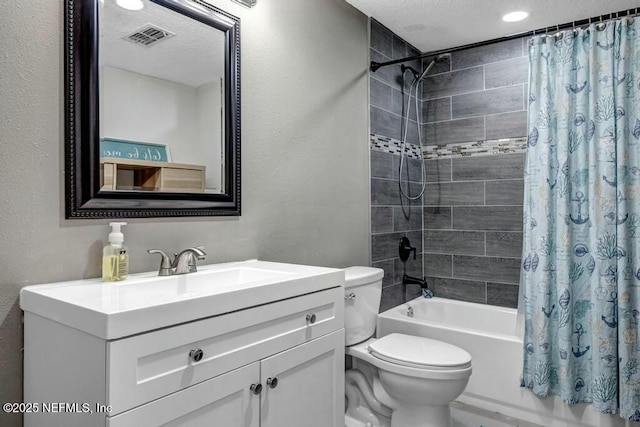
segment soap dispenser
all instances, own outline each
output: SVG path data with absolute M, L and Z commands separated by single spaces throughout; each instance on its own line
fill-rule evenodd
M 109 282 L 121 281 L 127 279 L 128 271 L 129 257 L 126 248 L 123 244 L 124 240 L 123 234 L 120 228 L 128 223 L 124 222 L 111 222 L 110 225 L 112 229 L 108 237 L 109 244 L 103 248 L 102 276 L 103 280 Z

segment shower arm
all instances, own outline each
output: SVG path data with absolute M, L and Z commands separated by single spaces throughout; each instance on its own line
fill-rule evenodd
M 376 72 L 379 68 L 390 65 L 398 64 L 424 58 L 432 55 L 422 54 L 418 55 L 399 59 L 380 63 L 381 62 L 371 61 L 370 64 L 370 72 Z
M 382 63 L 374 61 L 371 61 L 370 66 L 370 70 L 375 73 L 380 67 L 412 61 L 420 59 L 427 57 L 433 57 L 435 53 L 427 53 L 405 58 L 384 62 Z M 437 62 L 441 61 L 450 56 L 449 52 L 441 52 L 435 57 L 434 61 Z M 405 69 L 415 70 L 411 67 L 402 65 Z

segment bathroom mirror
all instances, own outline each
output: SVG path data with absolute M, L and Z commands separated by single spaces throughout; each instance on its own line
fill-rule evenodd
M 79 218 L 240 215 L 240 98 L 239 65 L 240 53 L 239 19 L 200 0 L 67 0 L 65 26 L 66 116 L 66 218 Z

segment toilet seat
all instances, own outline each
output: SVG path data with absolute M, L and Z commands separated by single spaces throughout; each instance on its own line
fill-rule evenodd
M 461 367 L 445 368 L 436 366 L 428 368 L 426 364 L 421 367 L 409 366 L 406 364 L 395 363 L 375 356 L 368 350 L 370 345 L 380 340 L 373 338 L 361 343 L 346 348 L 346 354 L 369 363 L 379 369 L 405 376 L 419 378 L 445 380 L 456 380 L 468 378 L 472 372 L 471 363 L 467 366 Z
M 472 358 L 470 354 L 464 350 L 451 344 L 427 338 L 396 333 L 392 333 L 370 343 L 367 350 L 375 357 L 391 363 L 419 369 L 440 370 L 449 370 L 464 369 L 470 367 Z

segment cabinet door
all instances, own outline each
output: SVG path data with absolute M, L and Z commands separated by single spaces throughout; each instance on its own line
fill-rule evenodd
M 107 427 L 149 427 L 153 426 L 172 427 L 259 427 L 259 406 L 260 396 L 254 395 L 250 388 L 253 383 L 258 383 L 260 374 L 259 361 L 251 364 L 141 406 L 116 416 L 107 418 Z
M 264 387 L 261 398 L 261 427 L 287 427 L 294 426 L 317 427 L 344 427 L 344 329 L 335 332 L 262 360 L 261 365 L 261 381 Z M 277 379 L 277 384 L 273 388 L 274 383 L 268 384 L 268 379 Z

